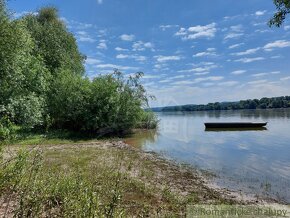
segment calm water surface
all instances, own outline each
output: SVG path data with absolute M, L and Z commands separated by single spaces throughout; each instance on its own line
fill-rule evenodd
M 281 199 L 290 203 L 290 109 L 275 109 L 273 110 L 250 110 L 228 111 L 194 112 L 177 112 L 157 113 L 160 120 L 160 126 L 158 131 L 139 132 L 127 139 L 127 143 L 138 146 L 147 151 L 154 151 L 179 162 L 189 164 L 198 168 L 212 172 L 217 175 L 213 182 L 220 186 L 236 190 L 241 190 L 246 193 L 257 194 L 261 196 L 268 196 Z M 267 129 L 260 129 L 243 131 L 239 130 L 231 131 L 206 131 L 203 122 L 225 122 L 229 122 L 233 121 L 268 122 Z

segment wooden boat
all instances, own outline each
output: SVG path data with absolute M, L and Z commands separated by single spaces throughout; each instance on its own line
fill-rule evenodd
M 252 128 L 263 127 L 267 125 L 267 122 L 261 122 L 257 123 L 249 122 L 213 122 L 211 123 L 204 123 L 205 127 L 208 128 Z
M 265 127 L 247 127 L 245 128 L 205 128 L 205 131 L 208 132 L 219 132 L 232 131 L 230 132 L 235 131 L 239 132 L 244 131 L 265 131 L 268 129 Z

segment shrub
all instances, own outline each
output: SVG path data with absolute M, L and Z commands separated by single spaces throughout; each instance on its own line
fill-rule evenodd
M 14 135 L 15 131 L 13 127 L 13 125 L 10 120 L 9 120 L 7 116 L 2 116 L 0 119 L 0 140 L 6 140 L 12 138 Z
M 159 121 L 156 114 L 154 112 L 150 111 L 143 111 L 141 117 L 140 121 L 136 126 L 136 128 L 147 129 L 153 129 L 157 128 Z
M 7 110 L 14 122 L 26 128 L 30 129 L 36 126 L 42 125 L 43 124 L 44 104 L 45 104 L 44 99 L 33 94 L 26 96 L 20 96 L 16 98 L 12 99 L 8 105 Z

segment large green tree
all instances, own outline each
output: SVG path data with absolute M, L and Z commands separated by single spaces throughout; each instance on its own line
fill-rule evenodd
M 0 115 L 8 116 L 15 122 L 30 127 L 41 124 L 42 117 L 45 105 L 44 104 L 44 97 L 48 87 L 47 79 L 48 77 L 47 70 L 44 64 L 42 57 L 34 54 L 35 43 L 26 27 L 25 23 L 21 20 L 10 20 L 5 9 L 5 5 L 3 1 L 1 1 L 0 18 Z M 34 113 L 36 109 L 38 112 Z
M 274 15 L 272 19 L 269 21 L 269 25 L 271 26 L 275 26 L 280 27 L 284 22 L 286 18 L 286 17 L 290 12 L 290 0 L 273 0 L 275 5 L 276 5 L 277 11 Z
M 36 46 L 34 49 L 35 54 L 43 57 L 45 63 L 50 72 L 54 75 L 58 72 L 60 72 L 59 69 L 68 70 L 75 74 L 83 75 L 84 71 L 84 67 L 83 63 L 86 57 L 80 53 L 77 45 L 76 40 L 72 34 L 68 31 L 64 23 L 59 18 L 57 9 L 53 7 L 47 7 L 39 10 L 37 14 L 31 14 L 23 18 L 25 21 L 28 29 L 30 33 L 36 44 Z

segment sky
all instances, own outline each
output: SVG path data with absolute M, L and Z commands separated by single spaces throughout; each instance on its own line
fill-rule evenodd
M 234 101 L 244 99 L 290 95 L 290 22 L 289 17 L 281 28 L 271 28 L 266 24 L 276 10 L 272 0 L 178 0 L 64 0 L 60 1 L 54 0 L 10 0 L 8 6 L 16 18 L 35 11 L 44 6 L 54 6 L 58 8 L 61 19 L 66 23 L 68 30 L 74 34 L 81 52 L 88 57 L 85 64 L 87 77 L 93 78 L 101 74 L 111 73 L 115 68 L 127 75 L 140 71 L 145 73 L 142 82 L 149 93 L 155 96 L 156 100 L 150 102 L 151 107 L 188 104 L 200 104 L 221 101 Z

